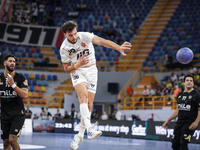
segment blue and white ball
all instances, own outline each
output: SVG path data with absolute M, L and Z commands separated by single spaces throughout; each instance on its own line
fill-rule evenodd
M 190 63 L 193 59 L 194 55 L 192 50 L 186 47 L 179 49 L 177 53 L 176 52 L 176 57 L 178 61 L 182 64 L 186 64 Z

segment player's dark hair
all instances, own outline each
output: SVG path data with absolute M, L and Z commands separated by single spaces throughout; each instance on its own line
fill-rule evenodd
M 61 28 L 61 29 L 63 33 L 70 32 L 75 28 L 77 29 L 78 27 L 77 23 L 73 21 L 68 21 L 62 25 Z
M 194 82 L 194 76 L 190 74 L 186 75 L 184 78 L 184 83 L 186 79 L 188 77 L 189 77 L 193 78 L 193 82 Z
M 13 57 L 16 61 L 16 57 L 14 55 L 10 54 L 5 56 L 4 57 L 4 62 L 8 60 L 9 57 Z

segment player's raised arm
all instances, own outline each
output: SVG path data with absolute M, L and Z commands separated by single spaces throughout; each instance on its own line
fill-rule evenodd
M 109 40 L 104 39 L 95 35 L 92 41 L 92 43 L 99 45 L 101 45 L 105 47 L 114 49 L 118 51 L 124 56 L 126 56 L 126 54 L 124 52 L 125 48 L 126 50 L 130 50 L 132 46 L 131 43 L 127 42 L 124 42 L 121 46 Z

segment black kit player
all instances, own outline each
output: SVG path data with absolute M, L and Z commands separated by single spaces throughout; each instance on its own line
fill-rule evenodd
M 191 75 L 186 75 L 184 78 L 185 90 L 177 95 L 177 108 L 174 112 L 162 126 L 163 128 L 167 129 L 168 126 L 171 120 L 176 118 L 177 116 L 178 118 L 178 119 L 175 125 L 174 132 L 172 139 L 172 146 L 173 150 L 188 150 L 188 143 L 190 143 L 192 137 L 197 127 L 200 120 L 200 95 L 194 88 L 193 90 L 194 84 L 194 77 Z
M 22 75 L 14 71 L 15 67 L 15 60 L 16 60 L 15 56 L 10 54 L 4 57 L 4 61 L 5 71 L 4 73 L 0 74 L 0 89 L 1 109 L 1 137 L 3 141 L 4 150 L 11 150 L 11 146 L 13 150 L 20 150 L 20 147 L 17 140 L 20 135 L 25 119 L 25 110 L 23 102 L 23 99 L 27 98 L 28 94 L 28 86 L 26 78 Z

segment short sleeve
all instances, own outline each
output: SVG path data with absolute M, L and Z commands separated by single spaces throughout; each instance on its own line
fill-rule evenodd
M 71 62 L 68 51 L 64 49 L 61 49 L 60 52 L 61 60 L 63 64 L 66 64 L 71 63 Z
M 93 39 L 95 35 L 93 33 L 85 32 L 84 33 L 82 36 L 82 40 L 86 42 L 87 43 L 88 43 L 92 42 L 92 38 Z
M 18 84 L 21 84 L 17 86 L 19 86 L 19 88 L 28 88 L 28 83 L 26 78 L 23 74 L 21 80 L 22 81 Z

